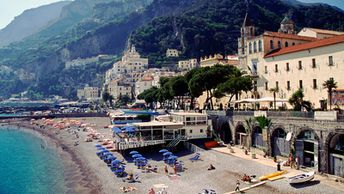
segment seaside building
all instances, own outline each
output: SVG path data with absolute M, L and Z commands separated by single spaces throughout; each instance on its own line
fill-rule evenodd
M 150 75 L 144 77 L 143 78 L 135 83 L 135 95 L 137 99 L 137 96 L 146 90 L 152 88 L 150 87 L 154 87 L 153 86 L 154 77 Z
M 224 57 L 224 56 L 220 54 L 211 55 L 211 56 L 202 57 L 200 61 L 200 67 L 209 67 L 213 66 L 217 64 L 224 65 L 237 65 L 239 62 L 238 58 L 234 57 L 230 55 L 230 58 Z
M 114 135 L 117 141 L 116 140 L 115 146 L 117 150 L 123 150 L 133 148 L 143 147 L 167 143 L 167 147 L 173 147 L 182 141 L 186 141 L 194 139 L 201 139 L 210 138 L 212 135 L 212 129 L 211 120 L 208 119 L 207 115 L 202 113 L 197 113 L 179 112 L 177 113 L 173 113 L 165 119 L 158 119 L 154 121 L 148 122 L 144 122 L 132 123 L 130 130 L 126 130 L 122 131 L 118 129 L 113 129 Z
M 195 68 L 199 66 L 198 65 L 197 59 L 190 59 L 188 60 L 184 60 L 178 61 L 177 68 L 180 71 L 190 71 L 190 70 Z
M 255 29 L 247 14 L 241 30 L 241 36 L 238 40 L 238 49 L 240 64 L 240 68 L 247 71 L 254 79 L 255 83 L 254 92 L 240 98 L 254 98 L 254 99 L 270 97 L 273 95 L 269 90 L 272 88 L 278 88 L 277 97 L 281 99 L 288 99 L 298 88 L 303 89 L 305 96 L 305 100 L 310 100 L 315 108 L 321 108 L 321 101 L 328 100 L 326 89 L 322 86 L 325 80 L 334 79 L 338 84 L 339 89 L 343 89 L 344 85 L 342 75 L 344 70 L 340 65 L 344 51 L 343 42 L 343 32 L 339 32 L 309 28 L 305 28 L 296 35 L 293 28 L 295 24 L 286 16 L 281 23 L 280 29 L 276 32 L 265 31 L 262 35 L 256 35 Z M 271 103 L 265 108 L 271 108 Z
M 131 98 L 133 94 L 133 86 L 127 83 L 122 81 L 121 79 L 116 79 L 118 80 L 112 80 L 108 86 L 108 90 L 109 94 L 113 96 L 115 100 L 119 99 L 120 96 L 124 96 L 126 95 L 130 97 Z
M 167 58 L 172 57 L 179 57 L 179 51 L 176 49 L 167 49 L 166 52 L 166 57 L 169 57 Z
M 82 89 L 78 89 L 77 92 L 77 96 L 79 100 L 95 101 L 100 99 L 100 91 L 98 87 L 89 87 L 87 86 Z

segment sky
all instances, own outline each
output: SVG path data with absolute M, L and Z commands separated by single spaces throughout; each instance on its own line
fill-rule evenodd
M 37 7 L 55 2 L 62 1 L 60 0 L 0 0 L 0 29 L 4 28 L 4 27 L 12 21 L 14 17 L 20 15 L 24 10 Z
M 0 0 L 0 29 L 4 28 L 4 27 L 12 21 L 14 17 L 20 15 L 24 10 L 41 6 L 42 5 L 49 4 L 54 2 L 61 1 L 62 0 Z M 298 0 L 300 1 L 310 3 L 318 2 L 327 3 L 331 5 L 334 5 L 344 10 L 344 0 Z

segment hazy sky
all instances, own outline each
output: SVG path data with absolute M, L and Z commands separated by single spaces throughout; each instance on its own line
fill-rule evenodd
M 12 21 L 14 17 L 20 15 L 24 10 L 36 7 L 54 2 L 60 1 L 62 0 L 0 0 L 0 30 Z M 301 0 L 299 1 L 306 2 L 321 2 L 326 3 L 337 6 L 344 10 L 344 0 Z
M 12 21 L 14 17 L 20 15 L 24 10 L 41 6 L 42 5 L 49 4 L 54 2 L 61 1 L 62 0 L 0 0 L 0 30 Z

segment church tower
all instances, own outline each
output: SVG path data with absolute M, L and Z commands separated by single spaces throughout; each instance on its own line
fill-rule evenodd
M 241 35 L 239 39 L 238 37 L 238 52 L 240 63 L 241 68 L 246 67 L 246 60 L 248 52 L 248 48 L 247 41 L 248 39 L 254 37 L 256 34 L 256 28 L 252 23 L 248 13 L 246 13 L 241 29 Z
M 284 19 L 282 21 L 280 25 L 280 29 L 278 31 L 279 33 L 292 34 L 296 34 L 296 31 L 294 29 L 294 23 L 288 15 L 286 15 Z

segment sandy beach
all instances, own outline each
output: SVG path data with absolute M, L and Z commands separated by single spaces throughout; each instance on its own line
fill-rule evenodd
M 157 165 L 158 169 L 157 173 L 145 173 L 134 165 L 130 157 L 128 157 L 126 152 L 121 154 L 115 151 L 114 155 L 120 160 L 124 159 L 127 173 L 139 174 L 139 182 L 133 183 L 123 182 L 122 178 L 116 177 L 109 168 L 96 154 L 97 150 L 94 145 L 100 142 L 96 141 L 88 142 L 83 141 L 87 138 L 87 133 L 74 127 L 62 130 L 47 126 L 32 124 L 28 121 L 11 121 L 10 125 L 38 132 L 46 141 L 50 146 L 54 146 L 65 162 L 65 174 L 70 188 L 69 193 L 122 193 L 120 188 L 131 186 L 137 188 L 137 190 L 129 193 L 148 193 L 148 191 L 153 185 L 164 184 L 167 188 L 168 193 L 179 194 L 201 193 L 203 189 L 214 189 L 218 193 L 226 193 L 234 190 L 236 185 L 236 180 L 241 178 L 244 173 L 251 175 L 261 176 L 265 174 L 275 172 L 275 168 L 212 150 L 205 151 L 201 151 L 201 161 L 192 162 L 188 159 L 195 154 L 186 151 L 182 151 L 175 153 L 184 164 L 186 170 L 173 176 L 173 169 L 169 168 L 170 175 L 165 174 L 164 170 L 164 163 L 161 154 L 158 153 L 159 148 L 138 150 L 142 155 L 146 157 L 151 165 Z M 343 192 L 323 184 L 319 181 L 315 180 L 311 185 L 299 188 L 291 187 L 285 178 L 256 188 L 248 191 L 245 193 L 308 193 L 312 194 L 319 193 L 331 193 L 338 194 Z M 110 124 L 109 118 L 73 118 L 83 123 L 91 123 L 93 127 L 101 134 L 102 138 L 111 138 L 112 133 L 109 129 L 103 127 Z M 213 164 L 217 169 L 208 171 L 209 164 Z M 241 189 L 249 185 L 241 181 Z M 61 121 L 61 119 L 57 119 L 53 122 Z

